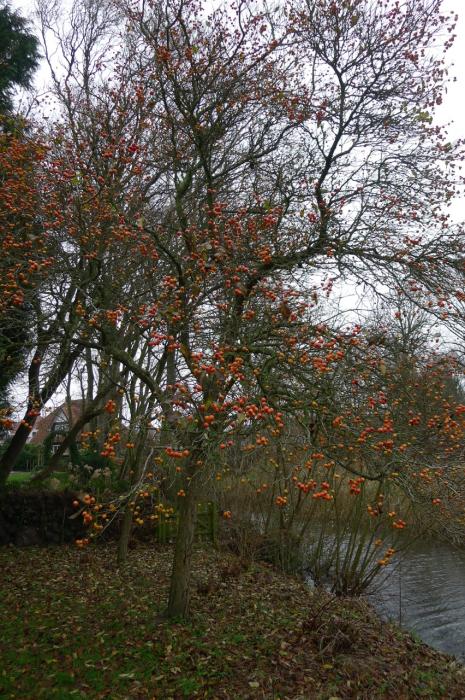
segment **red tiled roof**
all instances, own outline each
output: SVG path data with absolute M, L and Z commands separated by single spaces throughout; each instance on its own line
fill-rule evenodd
M 71 426 L 79 418 L 83 410 L 83 400 L 79 399 L 70 401 L 70 407 L 67 402 L 58 407 L 45 416 L 38 416 L 33 427 L 33 433 L 29 443 L 32 444 L 42 444 L 51 431 L 51 429 L 58 416 L 63 412 Z M 69 407 L 71 411 L 70 414 Z

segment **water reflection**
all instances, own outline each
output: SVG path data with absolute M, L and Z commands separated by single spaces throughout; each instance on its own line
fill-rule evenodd
M 465 554 L 447 545 L 428 543 L 418 545 L 405 555 L 403 562 L 369 599 L 381 615 L 401 624 L 404 628 L 414 632 L 429 644 L 439 650 L 465 659 Z

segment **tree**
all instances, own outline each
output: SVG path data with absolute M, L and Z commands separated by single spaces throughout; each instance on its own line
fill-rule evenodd
M 247 3 L 208 10 L 196 1 L 109 5 L 114 15 L 85 4 L 73 8 L 73 31 L 67 38 L 54 31 L 64 55 L 65 75 L 53 71 L 55 95 L 62 107 L 61 128 L 52 163 L 62 189 L 63 224 L 74 244 L 60 247 L 61 268 L 70 272 L 76 249 L 95 271 L 93 281 L 80 290 L 75 332 L 81 345 L 109 355 L 147 388 L 158 418 L 166 468 L 174 463 L 179 515 L 168 614 L 179 617 L 188 614 L 191 560 L 197 501 L 214 476 L 217 455 L 249 431 L 261 447 L 280 434 L 289 418 L 308 407 L 302 385 L 318 391 L 356 343 L 359 329 L 333 333 L 330 324 L 318 324 L 312 313 L 337 282 L 359 281 L 373 288 L 412 288 L 435 310 L 440 309 L 449 271 L 454 285 L 446 294 L 460 291 L 463 239 L 444 212 L 456 189 L 453 167 L 459 152 L 431 122 L 444 85 L 443 59 L 433 53 L 435 41 L 449 47 L 454 20 L 441 14 L 439 0 L 374 3 L 364 0 L 313 3 L 291 2 L 282 12 Z M 103 61 L 102 47 L 111 45 L 117 23 L 124 27 L 115 59 Z M 43 35 L 52 30 L 58 6 L 42 7 Z
M 28 22 L 17 12 L 10 9 L 6 3 L 0 9 L 0 114 L 9 113 L 13 108 L 13 92 L 16 87 L 26 88 L 30 87 L 33 74 L 37 68 L 40 56 L 38 39 L 28 30 Z
M 12 120 L 5 117 L 13 110 L 12 94 L 15 87 L 28 88 L 34 71 L 39 63 L 38 40 L 27 29 L 27 22 L 16 12 L 12 12 L 6 4 L 0 10 L 0 118 L 0 128 L 12 129 Z M 22 369 L 25 359 L 25 345 L 28 338 L 28 311 L 23 305 L 14 311 L 10 309 L 7 316 L 0 316 L 0 412 L 7 421 L 10 410 L 8 399 L 8 389 Z M 1 172 L 0 178 L 4 178 L 7 173 Z
M 90 201 L 81 201 L 81 190 L 70 179 L 67 165 L 57 171 L 55 158 L 62 154 L 60 132 L 56 130 L 54 139 L 31 130 L 26 138 L 4 133 L 0 139 L 0 166 L 3 176 L 0 182 L 0 211 L 2 252 L 0 290 L 0 314 L 9 320 L 17 318 L 18 309 L 26 308 L 30 322 L 28 341 L 25 348 L 28 391 L 23 417 L 0 459 L 0 488 L 4 487 L 9 473 L 18 459 L 42 407 L 48 402 L 84 351 L 80 330 L 83 295 L 99 297 L 101 289 L 99 285 L 100 266 L 81 244 L 80 235 L 86 236 L 96 223 Z M 7 416 L 3 424 L 11 428 L 11 421 Z
M 7 317 L 0 318 L 0 414 L 8 426 L 11 409 L 8 398 L 11 385 L 20 373 L 24 366 L 25 358 L 25 345 L 29 339 L 29 335 L 27 329 L 27 323 L 28 315 L 24 309 L 20 309 L 15 313 L 10 312 Z M 3 438 L 6 433 L 4 429 L 5 425 L 0 424 L 0 438 Z

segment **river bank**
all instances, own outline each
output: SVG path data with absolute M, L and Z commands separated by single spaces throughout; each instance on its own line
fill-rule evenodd
M 417 542 L 407 550 L 401 560 L 394 566 L 394 570 L 382 581 L 374 595 L 368 597 L 380 615 L 390 619 L 416 634 L 424 641 L 440 651 L 455 655 L 464 662 L 465 656 L 465 592 L 463 584 L 465 577 L 465 552 L 446 543 L 433 540 L 426 540 Z
M 247 564 L 233 555 L 208 548 L 198 548 L 195 555 L 192 618 L 188 624 L 170 624 L 160 617 L 166 598 L 171 559 L 170 547 L 155 548 L 140 545 L 131 551 L 127 568 L 116 570 L 114 545 L 94 545 L 83 552 L 71 546 L 23 549 L 3 548 L 0 552 L 0 623 L 3 633 L 0 643 L 0 698 L 13 698 L 62 700 L 66 698 L 158 699 L 199 698 L 247 699 L 252 698 L 301 699 L 446 698 L 465 698 L 465 671 L 454 659 L 437 652 L 390 623 L 383 623 L 366 601 L 335 598 L 319 591 L 311 593 L 300 579 L 283 575 L 264 563 Z

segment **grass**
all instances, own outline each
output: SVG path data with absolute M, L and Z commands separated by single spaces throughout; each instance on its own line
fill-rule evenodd
M 163 700 L 189 698 L 303 700 L 401 698 L 465 698 L 465 678 L 458 664 L 377 618 L 366 603 L 319 594 L 311 595 L 299 579 L 285 576 L 262 564 L 247 565 L 231 555 L 199 547 L 195 556 L 191 621 L 170 623 L 161 616 L 166 599 L 172 553 L 169 547 L 156 548 L 140 545 L 131 551 L 129 564 L 121 570 L 116 569 L 114 545 L 96 545 L 83 552 L 71 547 L 61 547 L 0 550 L 0 629 L 0 699 L 61 700 L 107 698 L 113 700 Z
M 19 486 L 27 486 L 30 479 L 34 476 L 36 472 L 11 472 L 8 477 L 7 482 L 8 485 Z M 51 476 L 44 484 L 48 483 L 53 479 L 59 483 L 59 488 L 62 489 L 69 485 L 69 472 L 54 472 Z M 43 488 L 42 483 L 39 488 Z
M 33 472 L 13 472 L 8 475 L 7 483 L 10 485 L 21 485 L 25 484 L 30 480 L 33 475 Z

